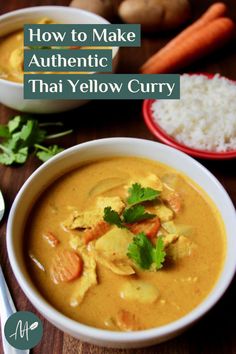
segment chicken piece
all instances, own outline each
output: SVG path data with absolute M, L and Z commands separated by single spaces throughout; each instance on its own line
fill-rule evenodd
M 136 273 L 131 265 L 131 262 L 127 256 L 128 245 L 132 242 L 133 238 L 133 234 L 129 231 L 125 229 L 120 229 L 116 227 L 109 231 L 103 236 L 98 239 L 95 244 L 94 251 L 94 256 L 97 261 L 101 264 L 109 269 L 116 274 L 123 275 L 128 275 Z
M 190 256 L 195 248 L 197 247 L 195 243 L 190 240 L 190 239 L 182 235 L 178 237 L 179 238 L 175 241 L 172 241 L 166 248 L 166 252 L 167 256 L 173 259 L 174 261 L 182 258 L 188 256 Z
M 167 203 L 170 208 L 176 213 L 179 213 L 181 211 L 182 207 L 182 200 L 180 196 L 177 192 L 170 192 L 164 199 Z
M 135 273 L 135 272 L 131 265 L 128 264 L 124 261 L 118 260 L 114 260 L 112 261 L 105 257 L 100 255 L 97 251 L 96 253 L 95 251 L 94 256 L 96 260 L 96 261 L 113 272 L 113 273 L 126 276 L 127 275 L 131 275 Z
M 78 211 L 73 211 L 72 215 L 62 224 L 68 229 L 72 229 L 71 230 L 75 229 L 79 229 L 79 228 L 83 229 L 87 228 L 91 228 L 96 225 L 99 220 L 101 219 L 101 215 L 100 214 L 96 212 L 91 210 L 92 211 L 87 211 L 79 213 Z
M 95 259 L 92 255 L 85 247 L 81 247 L 79 251 L 80 256 L 82 257 L 83 263 L 83 272 L 79 279 L 75 282 L 75 289 L 73 293 L 72 294 L 70 301 L 70 305 L 74 307 L 78 306 L 83 300 L 86 294 L 91 287 L 97 284 L 96 263 Z
M 161 181 L 157 175 L 153 174 L 150 174 L 145 177 L 137 178 L 135 181 L 131 181 L 129 184 L 128 188 L 129 188 L 135 183 L 139 183 L 142 187 L 147 188 L 147 187 L 152 188 L 161 192 L 163 189 L 163 185 Z
M 120 197 L 98 197 L 94 208 L 83 212 L 73 211 L 72 215 L 63 223 L 64 226 L 69 229 L 76 229 L 80 228 L 84 229 L 88 228 L 92 228 L 98 224 L 99 222 L 103 220 L 104 208 L 110 206 L 111 208 L 119 213 L 121 213 L 125 206 Z
M 155 212 L 161 221 L 162 222 L 166 222 L 172 220 L 174 217 L 174 212 L 169 208 L 162 203 L 159 203 L 155 205 L 154 210 L 154 214 Z
M 133 302 L 139 302 L 145 304 L 151 304 L 155 302 L 158 298 L 160 296 L 159 294 L 159 290 L 153 285 L 147 282 L 145 282 L 141 280 L 131 280 L 124 282 L 120 290 L 120 297 L 125 300 Z
M 125 207 L 125 205 L 119 196 L 111 197 L 103 197 L 101 196 L 97 198 L 96 205 L 96 209 L 103 213 L 101 214 L 103 215 L 104 208 L 109 207 L 110 207 L 118 213 L 120 214 L 123 210 Z

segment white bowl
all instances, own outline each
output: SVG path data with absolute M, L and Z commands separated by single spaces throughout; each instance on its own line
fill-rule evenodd
M 75 146 L 61 153 L 37 169 L 25 183 L 19 192 L 15 200 L 10 213 L 7 228 L 7 246 L 8 254 L 13 271 L 23 291 L 38 311 L 57 327 L 75 337 L 87 342 L 108 347 L 127 348 L 141 347 L 156 344 L 169 339 L 179 334 L 206 313 L 219 299 L 224 293 L 231 281 L 236 269 L 236 239 L 235 235 L 236 225 L 236 216 L 234 207 L 227 193 L 218 181 L 206 168 L 189 156 L 168 146 L 158 143 L 139 139 L 127 138 L 111 138 L 92 141 Z M 24 226 L 32 206 L 41 193 L 51 182 L 64 173 L 88 161 L 111 156 L 134 156 L 143 157 L 164 163 L 186 174 L 206 191 L 218 208 L 225 223 L 227 241 L 225 261 L 218 281 L 210 293 L 202 303 L 192 311 L 178 320 L 164 326 L 136 332 L 116 332 L 94 328 L 79 323 L 65 316 L 59 312 L 43 298 L 29 277 L 23 258 L 22 249 L 22 243 Z
M 93 13 L 75 8 L 59 6 L 42 6 L 38 7 L 31 7 L 22 9 L 7 13 L 7 14 L 0 16 L 0 32 L 2 37 L 17 30 L 23 28 L 24 23 L 35 23 L 43 17 L 47 17 L 59 23 L 70 24 L 110 24 L 107 20 Z M 0 102 L 9 107 L 23 112 L 38 113 L 53 113 L 66 111 L 80 106 L 87 102 L 87 100 L 40 100 L 42 99 L 34 100 L 27 100 L 23 98 L 23 83 L 17 83 L 0 78 Z M 115 70 L 118 62 L 118 47 L 113 47 L 113 63 L 112 61 L 113 71 Z

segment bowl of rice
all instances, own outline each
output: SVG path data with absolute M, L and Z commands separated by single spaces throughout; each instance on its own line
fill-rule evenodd
M 143 112 L 144 120 L 148 128 L 154 135 L 159 140 L 188 154 L 197 157 L 211 159 L 230 159 L 236 157 L 236 82 L 228 79 L 218 74 L 183 74 L 180 79 L 181 95 L 180 100 L 144 100 L 143 107 Z

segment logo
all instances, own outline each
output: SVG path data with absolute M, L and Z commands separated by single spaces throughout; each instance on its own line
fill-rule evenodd
M 30 349 L 36 346 L 40 341 L 42 337 L 43 333 L 43 327 L 42 322 L 36 315 L 31 312 L 25 311 L 19 311 L 10 316 L 6 322 L 4 327 L 4 331 L 5 337 L 9 344 L 13 347 L 20 350 L 25 350 Z

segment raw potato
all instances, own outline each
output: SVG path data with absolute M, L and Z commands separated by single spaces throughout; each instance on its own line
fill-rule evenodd
M 125 0 L 120 4 L 118 11 L 119 15 L 124 22 L 129 23 L 140 23 L 143 31 L 150 32 L 160 30 L 167 30 L 176 28 L 182 24 L 189 19 L 190 15 L 190 5 L 188 0 Z
M 114 17 L 115 11 L 114 5 L 114 1 L 110 0 L 73 0 L 70 5 L 71 7 L 75 7 L 92 12 L 105 18 L 108 20 L 110 20 Z

